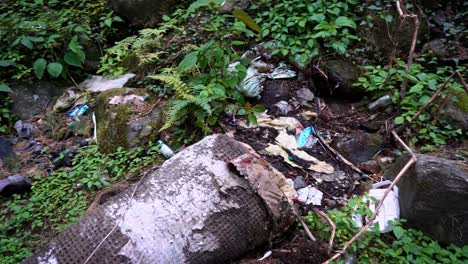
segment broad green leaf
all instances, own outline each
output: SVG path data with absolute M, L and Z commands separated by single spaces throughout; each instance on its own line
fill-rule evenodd
M 84 52 L 81 51 L 81 54 L 78 54 L 72 51 L 68 51 L 64 56 L 64 59 L 67 64 L 74 66 L 81 67 L 81 66 L 84 61 L 84 56 L 83 58 Z
M 256 31 L 261 34 L 262 33 L 262 29 L 260 27 L 246 12 L 241 9 L 234 9 L 233 14 L 233 16 L 241 21 L 246 25 L 252 29 Z
M 9 86 L 5 84 L 1 84 L 0 82 L 0 92 L 13 92 Z
M 45 59 L 41 58 L 39 59 L 38 59 L 34 62 L 33 67 L 34 71 L 36 75 L 39 79 L 42 79 L 47 63 L 47 61 Z
M 404 118 L 400 116 L 396 118 L 395 119 L 395 124 L 399 125 L 404 123 Z
M 198 60 L 196 51 L 195 51 L 187 54 L 184 58 L 179 64 L 177 70 L 178 72 L 182 73 L 188 70 L 193 68 L 196 64 Z
M 335 25 L 337 28 L 344 27 L 350 27 L 354 29 L 356 29 L 356 25 L 354 21 L 346 17 L 342 16 L 339 16 L 335 21 Z
M 109 27 L 113 26 L 112 25 L 112 19 L 110 18 L 108 18 L 104 20 L 104 24 Z
M 396 226 L 393 228 L 393 232 L 396 238 L 399 239 L 404 235 L 405 231 L 402 227 L 398 226 Z
M 410 94 L 413 93 L 421 93 L 422 89 L 423 89 L 423 85 L 419 84 L 415 84 L 417 85 L 412 86 L 408 93 Z
M 27 38 L 25 38 L 21 40 L 21 44 L 29 49 L 33 49 L 33 44 L 31 40 Z
M 340 54 L 344 54 L 346 51 L 346 46 L 343 42 L 335 41 L 333 42 L 332 43 L 332 48 L 338 52 Z
M 15 65 L 17 64 L 12 60 L 0 60 L 0 67 L 16 66 Z
M 80 45 L 78 41 L 78 37 L 76 36 L 74 36 L 70 41 L 68 46 L 70 50 L 71 50 L 76 53 L 79 53 L 81 49 L 82 51 L 82 46 Z
M 49 63 L 47 66 L 47 70 L 48 72 L 51 76 L 56 78 L 57 77 L 62 73 L 63 68 L 62 64 L 56 62 L 54 63 Z

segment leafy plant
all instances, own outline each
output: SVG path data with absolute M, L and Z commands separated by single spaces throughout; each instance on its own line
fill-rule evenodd
M 32 248 L 41 247 L 46 240 L 76 221 L 85 213 L 94 192 L 122 179 L 131 177 L 139 172 L 144 168 L 160 160 L 159 148 L 155 146 L 144 148 L 139 148 L 132 152 L 128 152 L 120 147 L 115 153 L 108 155 L 101 154 L 96 146 L 91 146 L 80 150 L 73 160 L 73 167 L 55 171 L 48 177 L 37 177 L 33 183 L 31 194 L 21 196 L 17 195 L 8 201 L 3 202 L 0 206 L 0 255 L 1 263 L 18 263 L 32 254 Z
M 440 107 L 450 94 L 456 94 L 463 91 L 463 87 L 454 78 L 448 83 L 445 90 L 441 93 L 437 102 L 432 104 L 434 106 L 418 116 L 416 121 L 411 119 L 431 97 L 434 92 L 445 82 L 452 70 L 447 67 L 437 67 L 434 72 L 429 71 L 420 64 L 414 62 L 408 74 L 405 71 L 405 63 L 401 61 L 397 61 L 395 65 L 390 67 L 372 66 L 364 66 L 365 74 L 357 80 L 353 86 L 362 87 L 367 91 L 372 92 L 376 98 L 385 94 L 391 94 L 393 102 L 400 105 L 401 114 L 395 118 L 395 124 L 400 125 L 405 122 L 409 122 L 414 132 L 413 137 L 410 137 L 413 144 L 423 145 L 424 149 L 431 149 L 433 145 L 439 145 L 446 144 L 447 140 L 457 138 L 464 134 L 460 129 L 454 128 L 444 120 L 438 118 L 438 114 L 441 110 Z M 400 95 L 400 86 L 405 76 L 408 80 L 408 85 L 409 89 L 402 99 Z M 458 69 L 463 72 L 463 67 Z M 452 100 L 457 100 L 454 96 Z
M 393 223 L 393 233 L 381 234 L 377 223 L 373 229 L 367 232 L 350 246 L 347 254 L 356 256 L 356 263 L 465 263 L 468 259 L 468 245 L 462 248 L 452 245 L 445 248 L 441 246 L 435 241 L 425 235 L 420 231 L 413 229 L 406 229 L 402 225 L 405 221 L 402 219 Z M 336 226 L 335 244 L 341 248 L 352 237 L 359 231 L 354 225 L 353 218 L 357 215 L 371 217 L 372 213 L 365 202 L 358 196 L 349 200 L 348 204 L 340 209 L 334 209 L 326 212 Z M 314 234 L 318 234 L 322 239 L 327 240 L 331 232 L 330 226 L 316 215 L 311 213 L 306 217 L 306 221 Z M 346 263 L 343 259 L 337 263 Z
M 262 26 L 262 36 L 267 37 L 275 41 L 273 53 L 291 57 L 303 64 L 307 63 L 313 58 L 319 55 L 325 49 L 340 54 L 345 54 L 351 41 L 359 39 L 354 33 L 358 18 L 357 13 L 360 8 L 359 2 L 354 0 L 344 1 L 334 0 L 330 1 L 320 0 L 316 1 L 284 0 L 269 1 L 265 0 L 260 0 L 258 5 L 252 6 L 254 10 L 258 10 L 256 22 Z
M 8 131 L 9 125 L 10 124 L 14 121 L 15 117 L 10 108 L 12 102 L 11 99 L 6 92 L 11 91 L 6 84 L 4 89 L 2 89 L 2 85 L 0 83 L 0 134 L 5 133 Z
M 106 1 L 93 1 L 85 0 L 73 1 L 69 0 L 65 1 L 35 1 L 30 0 L 26 1 L 11 1 L 7 4 L 0 5 L 0 54 L 0 67 L 4 68 L 0 73 L 0 79 L 8 80 L 29 77 L 33 74 L 40 79 L 45 77 L 45 72 L 49 77 L 56 78 L 60 76 L 66 77 L 74 70 L 81 71 L 85 58 L 84 46 L 94 42 L 102 45 L 108 36 L 114 32 L 113 23 L 123 21 L 118 17 L 108 11 Z

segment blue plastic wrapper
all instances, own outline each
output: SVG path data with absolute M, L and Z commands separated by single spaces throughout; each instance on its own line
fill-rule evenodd
M 309 126 L 303 130 L 299 136 L 298 141 L 297 139 L 298 145 L 298 146 L 302 148 L 302 147 L 306 146 L 306 145 L 311 134 L 315 136 L 316 134 L 315 128 L 313 126 Z

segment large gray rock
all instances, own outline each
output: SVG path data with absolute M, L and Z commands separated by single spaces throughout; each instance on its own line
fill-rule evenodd
M 419 229 L 423 231 L 442 243 L 454 243 L 458 245 L 464 245 L 468 244 L 468 209 L 467 205 L 468 197 L 468 173 L 466 164 L 426 155 L 417 154 L 417 161 L 401 179 L 398 184 L 399 192 L 401 218 L 407 219 L 410 226 Z M 386 177 L 394 178 L 409 159 L 409 155 L 405 155 L 397 159 L 396 163 L 385 173 Z
M 58 85 L 54 83 L 45 81 L 37 81 L 33 82 L 25 82 L 14 85 L 11 86 L 13 91 L 10 95 L 13 101 L 12 110 L 20 119 L 27 119 L 42 112 L 48 105 L 53 99 L 53 98 L 62 94 L 66 87 Z
M 267 162 L 260 160 L 249 147 L 225 135 L 213 135 L 182 151 L 164 163 L 160 169 L 151 172 L 143 178 L 140 184 L 131 187 L 114 197 L 57 236 L 44 248 L 24 263 L 169 263 L 229 263 L 234 258 L 238 258 L 250 250 L 265 243 L 282 228 L 276 228 L 291 221 L 290 197 L 285 196 L 288 191 L 285 187 L 293 191 L 282 174 L 271 167 Z M 230 160 L 238 172 L 228 164 Z
M 109 0 L 110 5 L 119 16 L 130 22 L 131 25 L 139 27 L 152 27 L 161 21 L 163 15 L 170 15 L 175 6 L 183 2 L 187 2 L 188 1 L 176 0 Z

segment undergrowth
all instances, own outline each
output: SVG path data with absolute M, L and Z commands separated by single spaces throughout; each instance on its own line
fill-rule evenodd
M 83 216 L 95 192 L 113 183 L 138 175 L 142 169 L 159 161 L 159 147 L 139 148 L 132 152 L 128 152 L 120 148 L 114 153 L 109 155 L 101 154 L 96 146 L 90 146 L 79 150 L 73 161 L 73 166 L 69 168 L 62 168 L 54 172 L 48 177 L 39 176 L 33 181 L 31 194 L 17 195 L 0 205 L 0 264 L 17 263 L 31 255 L 33 250 L 37 250 L 50 238 Z
M 443 247 L 420 231 L 403 227 L 405 220 L 401 219 L 392 223 L 393 227 L 392 233 L 387 233 L 383 234 L 379 232 L 378 223 L 351 245 L 346 253 L 356 258 L 356 263 L 455 263 L 466 263 L 468 260 L 468 246 L 460 247 L 453 245 L 447 247 Z M 335 246 L 342 247 L 360 230 L 355 225 L 353 220 L 357 215 L 369 217 L 373 214 L 367 205 L 360 197 L 356 197 L 349 200 L 348 205 L 339 209 L 327 210 L 327 214 L 336 226 Z M 330 226 L 315 214 L 311 213 L 306 217 L 306 221 L 314 234 L 318 234 L 322 240 L 328 241 L 331 231 Z M 337 263 L 345 263 L 345 258 L 343 258 Z
M 444 119 L 442 114 L 450 100 L 457 102 L 457 96 L 452 96 L 464 92 L 463 86 L 456 78 L 452 78 L 448 83 L 435 102 L 425 111 L 418 116 L 416 120 L 411 119 L 431 97 L 437 89 L 439 89 L 453 71 L 450 67 L 437 67 L 434 69 L 429 69 L 421 64 L 417 63 L 413 63 L 408 73 L 405 72 L 406 63 L 398 61 L 393 65 L 384 67 L 378 66 L 364 66 L 365 72 L 353 86 L 362 87 L 367 91 L 370 92 L 377 98 L 385 94 L 391 95 L 393 103 L 399 105 L 400 113 L 394 120 L 396 125 L 401 125 L 406 122 L 410 124 L 411 129 L 406 136 L 411 144 L 419 146 L 424 150 L 433 150 L 434 146 L 445 145 L 450 140 L 461 138 L 464 132 L 460 129 L 455 128 Z M 405 76 L 408 81 L 408 90 L 405 95 L 401 98 L 400 88 Z M 458 71 L 463 72 L 465 68 L 459 66 Z

